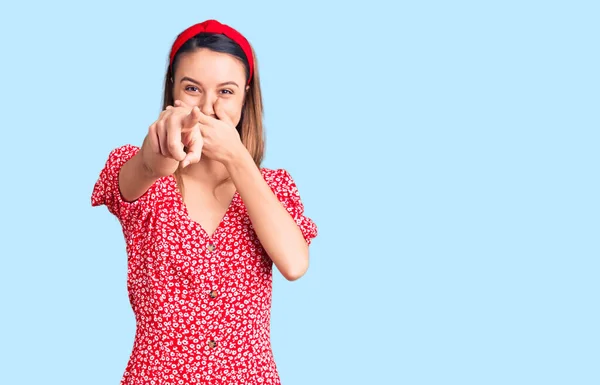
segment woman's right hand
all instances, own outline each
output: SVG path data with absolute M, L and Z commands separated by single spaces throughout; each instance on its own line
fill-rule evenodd
M 199 122 L 200 116 L 200 111 L 198 107 L 178 106 L 168 106 L 161 113 L 159 117 L 149 128 L 147 139 L 144 144 L 143 158 L 145 166 L 157 176 L 167 176 L 175 172 L 181 163 L 182 167 L 198 162 L 201 156 L 203 143 Z

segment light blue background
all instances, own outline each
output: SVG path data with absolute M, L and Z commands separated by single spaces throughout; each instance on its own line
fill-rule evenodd
M 265 103 L 268 146 L 265 167 L 287 167 L 297 182 L 308 214 L 319 226 L 319 235 L 311 247 L 311 269 L 301 280 L 289 283 L 276 273 L 271 338 L 283 384 L 600 384 L 598 199 L 599 91 L 599 8 L 594 1 L 423 1 L 303 2 L 284 3 L 215 1 L 163 2 L 23 2 L 0 5 L 0 28 L 2 89 L 1 286 L 0 384 L 118 384 L 131 351 L 135 326 L 126 291 L 126 256 L 120 226 L 105 208 L 91 209 L 90 192 L 111 149 L 126 143 L 139 144 L 158 112 L 168 49 L 178 32 L 195 22 L 214 17 L 239 29 L 253 43 L 258 56 Z

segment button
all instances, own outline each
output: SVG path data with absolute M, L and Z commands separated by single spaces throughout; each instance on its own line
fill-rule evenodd
M 209 294 L 210 297 L 214 299 L 214 297 L 215 299 L 218 295 L 217 291 L 213 290 L 211 290 Z
M 208 246 L 207 246 L 209 251 L 211 251 L 211 252 L 215 250 L 216 248 L 214 244 L 208 244 Z
M 210 348 L 214 348 L 218 345 L 217 344 L 214 340 L 210 340 L 209 339 L 208 344 Z

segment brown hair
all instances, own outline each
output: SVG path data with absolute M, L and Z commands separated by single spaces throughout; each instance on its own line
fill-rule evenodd
M 262 97 L 257 60 L 252 46 L 253 74 L 249 82 L 249 88 L 245 96 L 240 121 L 236 127 L 242 142 L 249 152 L 257 166 L 260 167 L 264 157 L 265 145 L 265 140 L 263 124 L 263 110 Z M 179 50 L 173 59 L 173 64 L 168 66 L 164 82 L 164 89 L 162 110 L 174 103 L 173 89 L 174 73 L 180 55 L 186 52 L 191 52 L 201 48 L 207 48 L 217 52 L 228 53 L 241 60 L 245 67 L 247 77 L 249 73 L 249 68 L 246 56 L 239 45 L 224 35 L 202 33 L 187 41 Z M 181 177 L 180 168 L 174 174 L 181 193 L 183 195 L 183 182 Z

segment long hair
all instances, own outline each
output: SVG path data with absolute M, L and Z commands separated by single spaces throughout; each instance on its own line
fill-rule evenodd
M 174 103 L 173 91 L 174 87 L 174 75 L 180 55 L 187 52 L 193 52 L 201 48 L 206 48 L 216 52 L 225 53 L 232 55 L 243 63 L 246 73 L 246 80 L 249 87 L 244 99 L 240 121 L 236 128 L 243 144 L 251 155 L 256 165 L 260 167 L 263 160 L 265 148 L 265 140 L 263 124 L 263 111 L 262 98 L 257 59 L 252 48 L 252 58 L 246 59 L 246 55 L 239 45 L 225 35 L 220 34 L 200 33 L 186 42 L 178 51 L 175 56 L 172 65 L 168 66 L 164 81 L 163 110 Z M 174 174 L 181 192 L 183 195 L 183 181 L 181 177 L 180 168 Z M 253 60 L 253 74 L 252 79 L 248 79 L 249 73 L 249 64 L 247 60 Z

